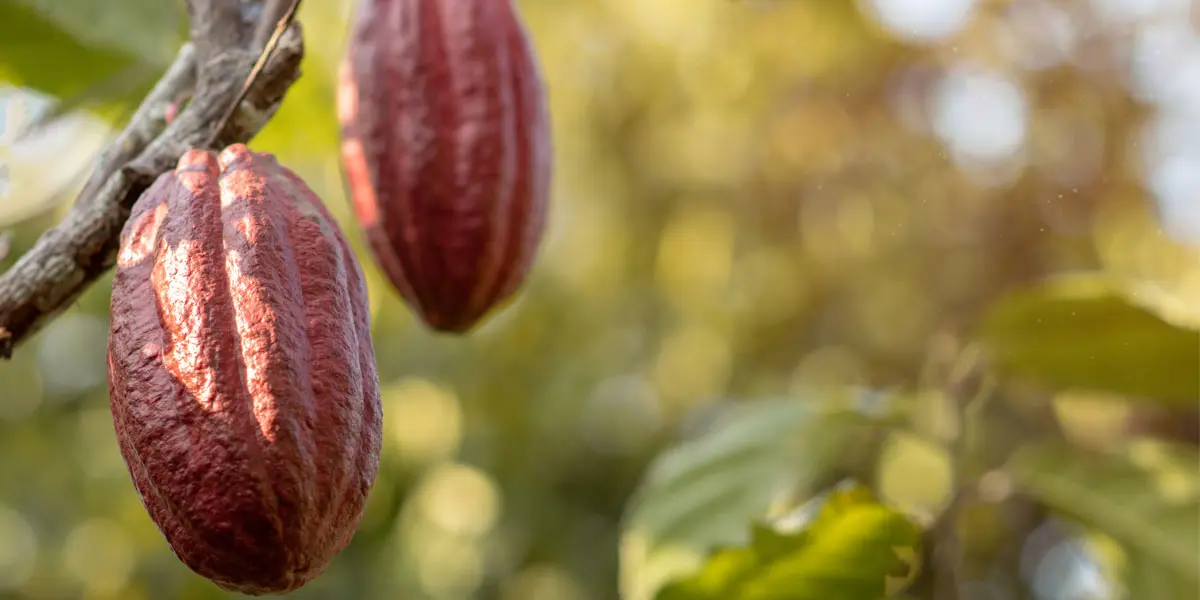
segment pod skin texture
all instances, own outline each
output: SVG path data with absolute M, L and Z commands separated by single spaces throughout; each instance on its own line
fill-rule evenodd
M 141 196 L 123 230 L 112 294 L 108 358 L 110 402 L 120 450 L 147 511 L 181 562 L 224 589 L 254 595 L 289 592 L 320 574 L 353 537 L 378 470 L 382 412 L 365 283 L 351 247 L 319 198 L 294 174 L 269 155 L 254 153 L 238 143 L 219 154 L 192 149 Z
M 515 294 L 530 268 L 545 228 L 552 160 L 545 92 L 533 48 L 511 0 L 362 0 L 339 76 L 338 110 L 342 128 L 342 165 L 349 196 L 377 263 L 406 302 L 430 329 L 462 334 Z

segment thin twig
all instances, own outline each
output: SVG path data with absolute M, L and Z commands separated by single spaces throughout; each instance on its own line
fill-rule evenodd
M 300 0 L 292 0 L 282 15 L 278 17 L 277 23 L 272 34 L 263 46 L 258 58 L 245 80 L 235 100 L 229 106 L 218 122 L 217 131 L 223 131 L 231 118 L 257 79 L 284 34 L 294 19 Z M 266 23 L 272 11 L 264 11 L 262 23 Z M 274 0 L 268 0 L 271 5 L 279 4 Z M 258 44 L 257 38 L 253 44 Z
M 280 30 L 279 23 L 291 23 L 299 4 L 291 0 L 265 0 L 253 38 L 252 47 L 256 49 L 267 48 L 269 39 L 275 32 Z

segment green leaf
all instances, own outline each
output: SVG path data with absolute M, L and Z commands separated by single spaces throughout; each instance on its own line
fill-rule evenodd
M 819 407 L 824 397 L 741 402 L 709 433 L 681 444 L 660 456 L 652 465 L 627 511 L 621 545 L 621 588 L 625 600 L 649 600 L 668 579 L 696 570 L 713 547 L 750 543 L 746 524 L 767 515 L 772 503 L 788 492 L 807 490 L 841 449 L 856 426 L 866 419 L 857 413 L 822 411 Z
M 1191 447 L 1180 448 L 1148 442 L 1131 445 L 1127 452 L 1090 453 L 1062 444 L 1030 446 L 1017 453 L 1007 467 L 1018 486 L 1057 511 L 1106 534 L 1123 545 L 1128 555 L 1152 561 L 1177 577 L 1187 580 L 1194 589 L 1200 582 L 1200 459 Z
M 1121 289 L 1105 276 L 1087 274 L 1058 278 L 1041 285 L 1014 293 L 999 303 L 985 320 L 982 337 L 995 355 L 1002 370 L 1029 377 L 1056 388 L 1097 390 L 1153 399 L 1179 405 L 1194 405 L 1200 397 L 1200 333 L 1174 325 L 1146 309 L 1129 301 Z
M 1164 229 L 1159 213 L 1138 198 L 1111 203 L 1095 216 L 1093 241 L 1097 255 L 1106 272 L 1122 285 L 1130 301 L 1143 307 L 1177 326 L 1200 331 L 1200 246 L 1176 238 Z
M 754 528 L 753 541 L 748 547 L 726 548 L 713 553 L 700 572 L 670 583 L 658 593 L 655 600 L 879 600 L 894 592 L 898 581 L 910 581 L 915 572 L 912 567 L 921 535 L 921 528 L 905 516 L 880 504 L 859 486 L 850 489 L 835 491 L 824 500 L 816 517 L 801 530 L 793 533 L 781 533 L 759 525 Z
M 183 13 L 178 3 L 155 0 L 108 0 L 101 2 L 86 0 L 14 0 L 0 3 L 0 81 L 30 88 L 74 104 L 85 104 L 105 115 L 124 114 L 142 97 L 169 62 L 183 39 Z
M 1195 584 L 1161 564 L 1143 556 L 1132 555 L 1127 557 L 1122 579 L 1129 592 L 1127 597 L 1133 600 L 1138 600 L 1144 598 L 1156 600 L 1196 600 L 1196 588 Z
M 33 8 L 59 26 L 63 31 L 82 43 L 95 48 L 111 48 L 149 61 L 162 60 L 171 56 L 182 42 L 185 32 L 183 1 L 153 0 L 108 0 L 101 2 L 90 0 L 17 0 L 17 3 Z

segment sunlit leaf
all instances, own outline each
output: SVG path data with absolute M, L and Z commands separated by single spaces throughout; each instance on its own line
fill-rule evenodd
M 648 600 L 668 579 L 694 571 L 713 547 L 748 544 L 747 524 L 766 515 L 773 502 L 789 491 L 807 488 L 838 453 L 853 430 L 865 418 L 855 413 L 826 413 L 817 408 L 821 398 L 796 398 L 742 403 L 707 434 L 683 443 L 662 455 L 652 465 L 638 493 L 627 510 L 621 550 L 622 594 L 628 600 Z
M 750 543 L 742 547 L 720 549 L 712 554 L 699 572 L 668 584 L 656 595 L 656 600 L 877 600 L 897 591 L 898 583 L 910 581 L 921 533 L 920 527 L 902 514 L 880 504 L 860 487 L 832 492 L 822 503 L 816 515 L 797 532 L 785 533 L 756 525 Z
M 1094 245 L 1099 259 L 1107 272 L 1120 282 L 1130 301 L 1153 312 L 1174 325 L 1200 331 L 1200 244 L 1179 239 L 1167 230 L 1170 225 L 1146 203 L 1137 201 L 1113 201 L 1097 214 L 1094 230 Z
M 1149 398 L 1180 404 L 1194 404 L 1200 396 L 1200 333 L 1175 326 L 1144 308 L 1133 303 L 1108 279 L 1097 275 L 1076 275 L 1052 280 L 1040 286 L 1019 291 L 1002 300 L 986 319 L 982 335 L 1004 370 L 1033 378 L 1053 387 L 1098 390 Z
M 1190 581 L 1193 591 L 1200 582 L 1200 463 L 1193 449 L 1146 443 L 1133 445 L 1128 452 L 1090 453 L 1063 445 L 1028 446 L 1013 457 L 1008 469 L 1019 486 L 1056 510 L 1104 533 L 1123 544 L 1127 554 L 1149 560 L 1169 571 L 1172 575 Z

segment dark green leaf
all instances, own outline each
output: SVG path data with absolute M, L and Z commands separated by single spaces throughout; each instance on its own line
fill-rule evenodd
M 982 335 L 1004 370 L 1027 376 L 1054 387 L 1099 390 L 1186 405 L 1194 404 L 1200 396 L 1200 333 L 1172 325 L 1148 310 L 1128 301 L 1122 292 L 1105 277 L 1082 275 L 1056 279 L 1039 286 L 1012 294 L 998 305 L 986 320 Z

